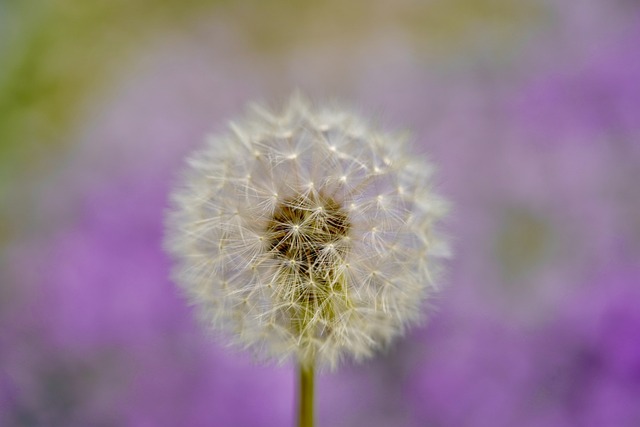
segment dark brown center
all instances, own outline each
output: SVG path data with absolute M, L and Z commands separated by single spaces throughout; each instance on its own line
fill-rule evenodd
M 331 197 L 310 195 L 311 196 L 300 196 L 283 201 L 276 209 L 272 219 L 268 222 L 267 234 L 270 238 L 269 249 L 273 256 L 296 267 L 299 272 L 306 276 L 314 276 L 326 274 L 328 266 L 324 265 L 323 260 L 327 258 L 327 254 L 334 253 L 343 256 L 346 249 L 343 240 L 348 234 L 350 227 L 347 214 L 341 206 Z

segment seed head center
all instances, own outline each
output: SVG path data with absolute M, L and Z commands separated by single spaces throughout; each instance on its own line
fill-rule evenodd
M 334 248 L 338 256 L 344 256 L 347 248 L 339 244 L 348 234 L 351 226 L 346 212 L 339 203 L 332 198 L 322 195 L 311 194 L 298 196 L 285 200 L 276 207 L 274 214 L 267 227 L 266 233 L 269 242 L 268 249 L 273 257 L 288 265 L 295 264 L 299 276 L 309 283 L 315 283 L 328 280 L 336 266 L 333 264 L 334 260 L 327 259 L 326 248 Z

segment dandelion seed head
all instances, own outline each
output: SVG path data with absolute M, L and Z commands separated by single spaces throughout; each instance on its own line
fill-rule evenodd
M 174 260 L 173 277 L 196 307 L 202 322 L 223 333 L 231 343 L 252 350 L 258 358 L 282 362 L 294 356 L 304 365 L 315 362 L 334 369 L 344 358 L 367 358 L 421 318 L 423 302 L 435 288 L 440 259 L 447 256 L 446 244 L 433 227 L 446 212 L 446 204 L 433 190 L 430 182 L 432 167 L 425 159 L 410 155 L 403 138 L 377 130 L 351 111 L 334 108 L 314 108 L 300 96 L 294 96 L 280 114 L 256 106 L 246 119 L 234 122 L 228 135 L 208 138 L 204 147 L 191 154 L 180 183 L 171 195 L 172 204 L 167 221 L 166 246 Z

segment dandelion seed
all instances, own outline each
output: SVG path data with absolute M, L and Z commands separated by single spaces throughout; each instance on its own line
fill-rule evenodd
M 423 159 L 409 154 L 402 138 L 376 130 L 355 114 L 336 108 L 313 108 L 299 96 L 294 96 L 280 115 L 258 107 L 247 118 L 234 122 L 228 135 L 208 138 L 205 146 L 190 157 L 182 181 L 172 194 L 172 207 L 167 220 L 166 246 L 176 262 L 172 276 L 196 306 L 203 322 L 226 335 L 230 342 L 253 351 L 258 358 L 281 362 L 294 357 L 304 366 L 318 365 L 334 368 L 345 358 L 363 359 L 388 343 L 421 317 L 422 304 L 434 288 L 440 258 L 446 255 L 445 244 L 432 227 L 446 212 L 446 203 L 431 190 L 430 177 L 433 167 Z

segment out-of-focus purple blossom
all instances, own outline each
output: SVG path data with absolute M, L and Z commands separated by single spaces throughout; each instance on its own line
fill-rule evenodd
M 520 330 L 489 313 L 482 313 L 478 310 L 471 313 L 460 313 L 444 312 L 432 324 L 423 337 L 426 349 L 421 360 L 412 367 L 414 373 L 408 380 L 407 398 L 411 401 L 416 425 L 432 425 L 441 427 L 466 426 L 514 426 L 522 409 L 521 392 L 532 370 L 532 363 L 526 343 L 526 337 Z
M 593 426 L 612 425 L 627 427 L 637 426 L 640 421 L 640 370 L 640 313 L 637 309 L 640 298 L 640 272 L 636 267 L 615 267 L 601 274 L 568 297 L 540 330 L 533 342 L 533 353 L 536 359 L 536 370 L 529 387 L 538 399 L 532 399 L 532 410 L 536 412 L 552 412 L 559 419 L 565 420 L 567 425 Z
M 408 395 L 414 404 L 416 425 L 457 426 L 510 426 L 514 425 L 560 427 L 613 425 L 623 427 L 634 427 L 640 420 L 640 344 L 640 313 L 637 309 L 640 298 L 640 272 L 635 268 L 614 268 L 590 282 L 581 284 L 534 328 L 516 327 L 488 313 L 463 314 L 446 313 L 435 321 L 424 338 L 428 344 L 421 365 L 414 367 L 419 374 L 409 381 Z
M 640 57 L 637 53 L 637 46 L 640 41 L 640 11 L 636 11 L 635 24 L 623 30 L 615 40 L 611 40 L 602 48 L 593 52 L 576 64 L 566 64 L 558 68 L 553 68 L 537 76 L 518 106 L 525 120 L 538 127 L 537 132 L 548 139 L 546 143 L 553 145 L 553 141 L 548 141 L 549 137 L 572 141 L 576 143 L 601 143 L 606 140 L 616 144 L 630 144 L 638 150 L 637 145 L 628 139 L 637 136 L 640 131 L 640 124 L 637 118 L 640 114 L 640 87 L 637 83 L 640 76 Z

